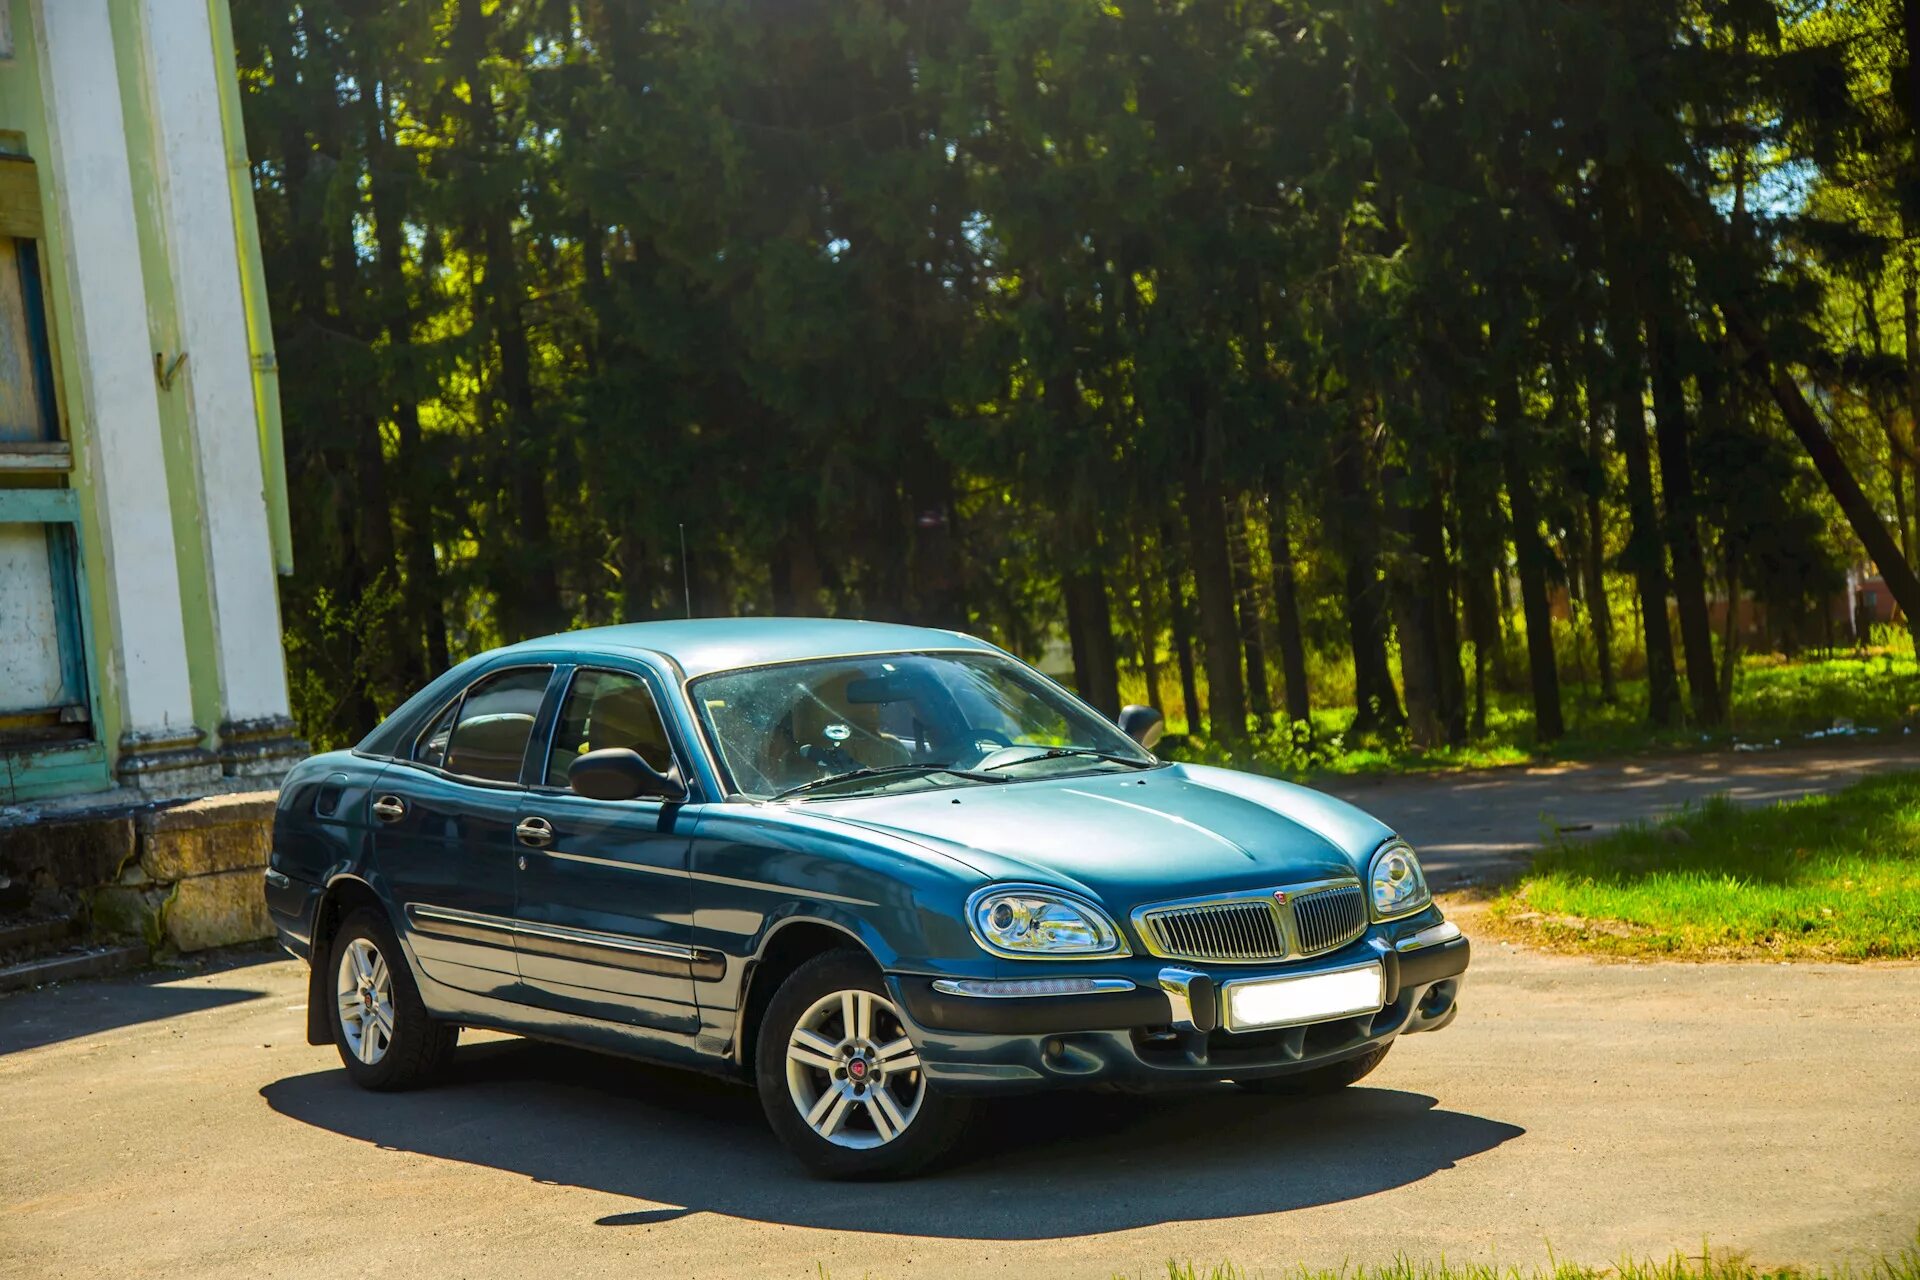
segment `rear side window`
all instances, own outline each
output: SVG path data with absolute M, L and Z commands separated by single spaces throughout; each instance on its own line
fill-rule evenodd
M 542 705 L 550 674 L 550 667 L 514 669 L 490 676 L 470 687 L 463 698 L 447 710 L 421 738 L 415 754 L 415 761 L 483 781 L 517 783 L 532 731 Z
M 587 751 L 617 747 L 634 749 L 652 768 L 665 773 L 672 764 L 672 752 L 663 722 L 647 682 L 632 674 L 584 668 L 576 675 L 563 707 L 546 773 L 547 785 L 566 788 L 569 784 L 568 770 L 573 761 Z
M 455 718 L 460 708 L 461 700 L 456 697 L 430 728 L 420 737 L 412 758 L 417 762 L 437 768 L 445 767 L 447 749 Z

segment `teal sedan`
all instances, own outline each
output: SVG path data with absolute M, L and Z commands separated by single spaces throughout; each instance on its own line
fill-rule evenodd
M 282 785 L 265 894 L 284 946 L 311 963 L 308 1040 L 335 1045 L 353 1082 L 380 1091 L 425 1085 L 446 1067 L 462 1026 L 541 1037 L 744 1079 L 756 1087 L 773 1130 L 808 1170 L 827 1177 L 895 1177 L 923 1169 L 953 1147 L 983 1097 L 1064 1085 L 1162 1086 L 1227 1081 L 1258 1093 L 1311 1094 L 1341 1088 L 1370 1073 L 1401 1034 L 1441 1029 L 1455 1017 L 1469 943 L 1434 905 L 1414 851 L 1378 820 L 1315 791 L 1254 775 L 1157 760 L 1158 713 L 1129 706 L 1114 723 L 994 645 L 954 632 L 834 619 L 711 619 L 595 628 L 504 647 L 465 662 L 421 690 L 357 746 L 305 760 Z

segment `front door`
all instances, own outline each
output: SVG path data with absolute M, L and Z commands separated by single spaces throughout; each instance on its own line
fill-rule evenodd
M 523 763 L 554 668 L 545 666 L 509 668 L 484 677 L 456 697 L 415 744 L 410 761 L 388 767 L 373 792 L 376 868 L 402 917 L 400 924 L 424 975 L 459 990 L 512 999 L 519 985 L 514 939 L 517 846 L 514 832 L 527 791 L 522 784 Z
M 691 895 L 688 860 L 695 811 L 688 806 L 650 800 L 600 801 L 574 794 L 567 786 L 567 767 L 581 752 L 612 747 L 632 748 L 663 773 L 676 759 L 649 676 L 637 670 L 582 668 L 574 673 L 555 726 L 542 784 L 525 794 L 516 826 L 519 858 L 518 923 L 519 968 L 529 1001 L 549 1008 L 689 1035 L 700 1026 L 694 993 L 695 972 L 706 962 L 691 945 Z

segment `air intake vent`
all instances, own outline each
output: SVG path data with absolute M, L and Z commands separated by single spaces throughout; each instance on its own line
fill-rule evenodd
M 1363 890 L 1357 884 L 1310 892 L 1293 897 L 1291 904 L 1298 955 L 1313 956 L 1345 945 L 1364 933 L 1367 919 Z

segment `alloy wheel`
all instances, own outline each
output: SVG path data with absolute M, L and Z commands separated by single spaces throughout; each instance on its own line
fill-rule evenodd
M 341 1032 L 352 1055 L 368 1067 L 380 1063 L 392 1045 L 395 1023 L 392 974 L 377 945 L 368 938 L 353 938 L 343 950 L 336 988 Z
M 831 993 L 812 1004 L 791 1032 L 786 1053 L 786 1076 L 793 1104 L 814 1133 L 835 1145 L 853 1149 L 873 1149 L 893 1141 L 911 1126 L 925 1098 L 926 1085 L 919 1058 L 895 1006 L 883 997 L 867 990 L 853 989 Z

